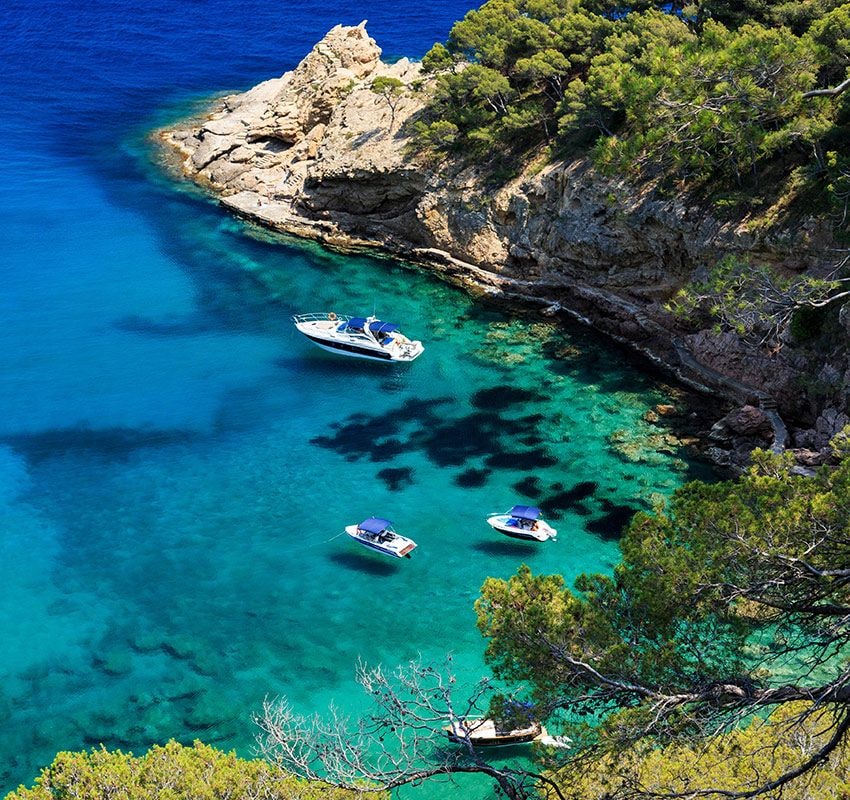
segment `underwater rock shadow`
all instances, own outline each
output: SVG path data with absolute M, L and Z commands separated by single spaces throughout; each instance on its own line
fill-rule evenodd
M 382 557 L 377 554 L 373 557 L 368 553 L 348 552 L 333 552 L 327 557 L 336 564 L 345 568 L 356 572 L 385 577 L 396 574 L 399 570 L 399 565 L 387 560 L 377 560 Z M 393 559 L 397 562 L 401 559 Z
M 398 437 L 400 430 L 400 422 L 391 415 L 369 417 L 359 414 L 349 417 L 347 422 L 334 424 L 335 431 L 330 435 L 320 435 L 310 439 L 310 444 L 335 451 L 351 462 L 366 456 L 373 461 L 389 461 L 389 454 L 398 455 L 410 449 Z
M 518 387 L 506 386 L 497 386 L 487 389 L 479 390 L 472 396 L 471 401 L 473 407 L 479 410 L 494 411 L 502 411 L 514 406 L 532 402 L 539 402 L 547 398 L 539 392 Z
M 484 458 L 486 468 L 514 470 L 538 468 L 546 465 L 549 457 L 540 449 L 518 452 L 513 449 L 518 438 L 536 431 L 543 416 L 531 415 L 517 419 L 506 418 L 496 412 L 477 411 L 447 421 L 443 416 L 410 437 L 410 443 L 422 451 L 431 462 L 442 468 L 464 466 L 472 458 Z
M 418 421 L 430 418 L 437 418 L 434 411 L 444 405 L 455 403 L 454 399 L 448 396 L 440 396 L 426 400 L 415 398 L 411 398 L 405 401 L 400 408 L 393 413 L 399 419 L 405 421 Z
M 420 452 L 434 465 L 441 468 L 466 468 L 454 480 L 455 484 L 467 488 L 483 486 L 492 470 L 527 472 L 556 466 L 558 461 L 549 451 L 546 441 L 540 434 L 540 426 L 546 422 L 546 415 L 539 413 L 506 416 L 503 411 L 475 409 L 471 412 L 450 417 L 444 407 L 455 402 L 451 397 L 438 397 L 429 400 L 409 399 L 396 408 L 372 415 L 361 413 L 352 414 L 330 426 L 330 432 L 311 439 L 311 444 L 332 450 L 351 462 L 364 458 L 374 462 L 387 461 L 404 453 Z M 473 404 L 502 407 L 503 403 L 497 396 L 502 390 L 485 389 L 475 393 Z M 536 393 L 516 388 L 509 397 L 511 406 L 543 398 Z M 483 464 L 473 468 L 469 462 L 474 459 L 483 459 Z
M 498 469 L 508 469 L 526 472 L 557 466 L 558 461 L 543 448 L 535 448 L 535 449 L 511 452 L 507 451 L 492 454 L 485 459 L 485 463 L 488 467 Z
M 108 460 L 125 460 L 138 450 L 154 447 L 164 447 L 191 443 L 203 437 L 203 433 L 182 429 L 159 429 L 116 427 L 100 429 L 81 427 L 52 429 L 26 434 L 17 434 L 0 437 L 0 442 L 11 447 L 31 464 L 36 465 L 46 460 L 71 454 L 89 455 Z
M 536 476 L 528 476 L 516 482 L 511 486 L 520 496 L 527 498 L 531 498 L 536 500 L 543 495 L 543 490 L 540 485 L 540 479 Z
M 450 398 L 439 397 L 429 400 L 409 399 L 392 411 L 374 415 L 357 412 L 331 425 L 331 433 L 315 437 L 310 440 L 311 445 L 333 450 L 351 462 L 365 457 L 374 462 L 387 461 L 403 453 L 418 449 L 417 434 L 438 425 L 440 417 L 433 410 L 446 403 L 452 402 Z M 415 431 L 404 439 L 402 435 L 402 428 L 416 422 Z
M 168 319 L 159 321 L 138 315 L 131 315 L 116 319 L 112 327 L 123 332 L 155 337 L 188 337 L 202 335 L 221 331 L 221 327 L 204 315 L 198 314 L 190 314 L 178 318 Z
M 398 468 L 386 468 L 377 472 L 377 477 L 382 480 L 390 491 L 398 491 L 414 484 L 413 476 L 414 470 L 412 467 L 400 467 Z
M 585 524 L 586 530 L 607 541 L 614 541 L 619 540 L 633 517 L 641 509 L 635 506 L 615 503 L 607 499 L 601 499 L 599 502 L 602 508 L 603 515 Z
M 453 481 L 456 485 L 465 488 L 475 488 L 484 486 L 492 472 L 490 469 L 483 469 L 469 468 L 464 471 L 454 476 Z
M 598 489 L 598 483 L 594 481 L 581 481 L 569 489 L 564 489 L 562 483 L 553 484 L 548 488 L 552 493 L 547 496 L 543 496 L 543 491 L 538 489 L 538 497 L 542 497 L 539 501 L 540 508 L 547 514 L 556 514 L 561 511 L 575 510 L 587 507 L 583 502 L 593 497 Z

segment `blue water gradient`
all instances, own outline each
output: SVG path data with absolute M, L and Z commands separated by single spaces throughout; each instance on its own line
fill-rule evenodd
M 352 670 L 358 658 L 391 664 L 453 652 L 463 681 L 482 674 L 482 645 L 471 606 L 486 575 L 510 575 L 521 562 L 572 577 L 584 570 L 611 569 L 623 519 L 681 484 L 694 468 L 641 417 L 671 392 L 593 336 L 532 321 L 514 321 L 413 269 L 389 260 L 335 255 L 309 244 L 277 241 L 230 218 L 213 204 L 164 178 L 145 136 L 162 119 L 187 112 L 211 92 L 243 88 L 290 68 L 331 25 L 365 18 L 388 57 L 421 55 L 469 6 L 459 0 L 423 0 L 401 11 L 397 3 L 229 2 L 7 0 L 0 9 L 0 82 L 5 104 L 0 211 L 4 233 L 0 277 L 0 793 L 32 780 L 57 750 L 103 745 L 140 751 L 156 742 L 197 737 L 250 755 L 254 732 L 250 717 L 267 694 L 285 693 L 304 711 L 357 706 Z M 312 348 L 290 328 L 289 314 L 330 308 L 349 313 L 381 312 L 427 343 L 424 356 L 408 368 L 340 360 Z M 515 501 L 541 502 L 561 534 L 557 543 L 534 547 L 493 536 L 482 517 Z M 344 525 L 373 513 L 387 515 L 420 545 L 413 559 L 398 564 L 367 553 L 339 535 Z M 433 799 L 448 790 L 425 787 L 410 796 Z

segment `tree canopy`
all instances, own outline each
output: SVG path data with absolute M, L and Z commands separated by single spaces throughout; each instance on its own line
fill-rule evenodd
M 731 255 L 716 263 L 703 281 L 694 281 L 679 291 L 667 305 L 677 317 L 693 322 L 712 323 L 718 331 L 733 331 L 745 340 L 774 352 L 780 349 L 803 315 L 814 312 L 848 296 L 848 278 L 836 277 L 846 266 L 846 259 L 839 263 L 831 275 L 819 278 L 808 275 L 782 276 L 769 267 L 755 265 Z
M 477 604 L 478 625 L 489 641 L 486 657 L 498 678 L 531 684 L 537 708 L 562 717 L 575 744 L 566 770 L 587 759 L 627 751 L 637 743 L 647 748 L 698 740 L 731 729 L 750 717 L 801 702 L 783 724 L 816 724 L 819 742 L 774 776 L 756 775 L 744 788 L 710 787 L 739 797 L 776 788 L 826 761 L 845 741 L 850 725 L 850 674 L 846 650 L 850 633 L 850 459 L 809 477 L 791 475 L 791 458 L 758 452 L 755 466 L 739 480 L 709 485 L 693 482 L 677 492 L 667 508 L 654 514 L 637 514 L 621 543 L 623 559 L 611 575 L 581 575 L 572 591 L 559 576 L 534 576 L 526 566 L 508 580 L 488 579 Z
M 835 163 L 846 156 L 848 114 L 844 91 L 850 84 L 850 4 L 826 0 L 800 0 L 793 2 L 704 0 L 692 4 L 639 2 L 625 4 L 598 0 L 490 0 L 455 24 L 446 43 L 435 45 L 423 60 L 424 69 L 437 75 L 428 120 L 420 122 L 418 141 L 423 148 L 480 158 L 485 155 L 520 157 L 542 146 L 590 149 L 601 167 L 631 174 L 667 176 L 695 187 L 706 183 L 758 187 L 763 172 L 778 160 L 792 170 L 800 167 L 825 195 L 833 174 L 827 152 L 837 153 Z
M 801 704 L 792 704 L 775 712 L 766 720 L 756 718 L 743 727 L 719 734 L 705 742 L 675 743 L 660 748 L 639 745 L 615 755 L 607 754 L 595 761 L 583 764 L 581 770 L 574 771 L 564 789 L 565 796 L 575 800 L 609 797 L 627 798 L 643 794 L 696 796 L 717 787 L 742 794 L 760 782 L 774 781 L 800 761 L 801 755 L 811 754 L 824 745 L 833 721 L 828 711 L 816 712 L 799 721 L 799 717 L 807 708 Z M 844 742 L 825 760 L 824 768 L 770 795 L 785 800 L 814 800 L 845 796 L 850 789 L 850 744 Z
M 281 772 L 263 760 L 258 759 L 246 760 L 198 742 L 186 747 L 172 740 L 163 746 L 155 746 L 142 756 L 102 749 L 83 752 L 60 752 L 50 766 L 44 769 L 32 788 L 21 787 L 7 796 L 6 800 L 55 800 L 59 798 L 111 798 L 115 800 L 178 800 L 185 797 L 194 800 L 254 800 L 261 797 L 270 800 L 353 800 L 356 794 L 324 784 L 310 784 Z

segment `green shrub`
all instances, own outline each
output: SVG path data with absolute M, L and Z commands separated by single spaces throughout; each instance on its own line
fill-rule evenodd
M 172 740 L 163 746 L 155 746 L 142 756 L 104 749 L 80 752 L 60 752 L 52 764 L 44 769 L 32 788 L 22 787 L 6 796 L 6 800 L 51 800 L 77 798 L 88 800 L 252 800 L 259 798 L 271 800 L 353 800 L 356 794 L 321 784 L 311 784 L 282 772 L 262 759 L 245 760 L 197 741 L 191 746 L 184 746 Z

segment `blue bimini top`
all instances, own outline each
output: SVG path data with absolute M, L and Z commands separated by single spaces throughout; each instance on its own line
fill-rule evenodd
M 541 510 L 539 508 L 521 505 L 516 505 L 511 508 L 509 513 L 511 517 L 520 519 L 535 520 L 539 518 L 541 514 Z
M 391 521 L 380 518 L 370 517 L 359 524 L 358 528 L 369 533 L 378 534 L 384 531 L 392 525 Z

